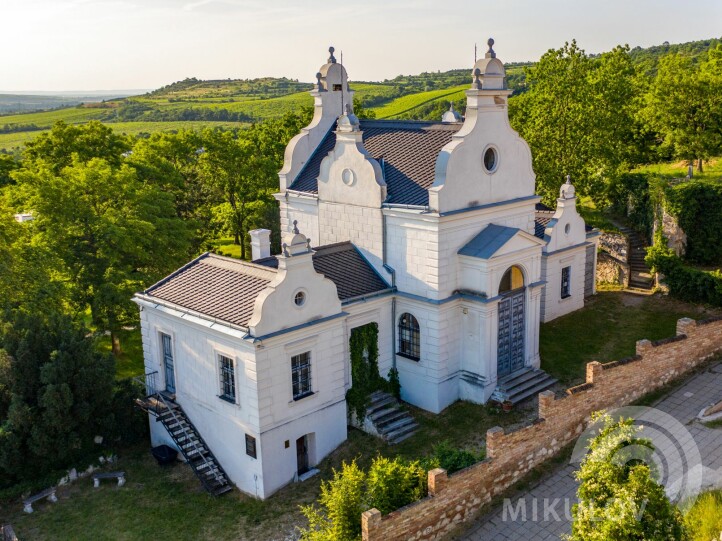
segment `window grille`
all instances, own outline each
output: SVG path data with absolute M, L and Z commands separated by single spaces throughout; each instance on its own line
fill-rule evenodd
M 409 313 L 405 313 L 400 316 L 398 327 L 399 339 L 399 354 L 408 358 L 415 360 L 420 360 L 420 332 L 418 322 L 414 316 Z
M 236 389 L 234 363 L 232 359 L 221 354 L 219 357 L 220 368 L 221 398 L 230 402 L 236 402 Z
M 307 352 L 291 357 L 292 373 L 292 387 L 294 400 L 311 394 L 311 375 L 310 352 Z
M 563 299 L 567 298 L 571 296 L 570 285 L 570 275 L 571 267 L 567 266 L 567 267 L 562 268 L 561 281 L 561 298 Z

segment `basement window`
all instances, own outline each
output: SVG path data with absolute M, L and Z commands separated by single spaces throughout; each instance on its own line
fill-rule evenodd
M 257 458 L 256 439 L 248 434 L 245 434 L 245 440 L 246 454 L 251 457 L 255 459 Z

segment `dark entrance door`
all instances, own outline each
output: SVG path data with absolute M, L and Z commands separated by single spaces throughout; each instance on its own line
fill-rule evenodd
M 524 344 L 525 312 L 524 299 L 526 289 L 522 288 L 505 294 L 499 302 L 498 309 L 499 324 L 498 335 L 498 358 L 497 377 L 501 377 L 524 367 Z
M 307 436 L 305 435 L 296 440 L 297 458 L 297 472 L 299 476 L 309 471 L 308 451 L 308 447 Z
M 170 335 L 162 334 L 162 347 L 165 376 L 165 390 L 170 393 L 175 393 L 176 389 L 175 388 L 174 363 L 171 338 Z

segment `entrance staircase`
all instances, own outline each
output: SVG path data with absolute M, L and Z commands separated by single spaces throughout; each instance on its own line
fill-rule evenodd
M 539 393 L 550 388 L 556 384 L 557 380 L 542 370 L 529 368 L 525 368 L 520 370 L 499 379 L 497 387 L 491 397 L 491 400 L 501 403 L 508 401 L 513 405 L 517 404 L 535 396 Z
M 629 288 L 647 291 L 651 291 L 654 286 L 654 279 L 649 268 L 644 259 L 646 255 L 646 248 L 648 244 L 642 235 L 630 228 L 622 226 L 618 229 L 629 239 L 629 248 L 628 261 L 630 268 Z
M 205 489 L 213 496 L 218 496 L 234 489 L 225 472 L 181 407 L 169 396 L 162 392 L 153 391 L 143 399 L 137 399 L 136 404 L 145 411 L 156 416 L 156 420 L 162 423 L 190 467 Z
M 366 415 L 366 419 L 372 423 L 377 433 L 390 444 L 397 444 L 412 436 L 417 430 L 419 426 L 409 412 L 402 408 L 398 400 L 393 396 L 387 393 L 380 391 L 376 391 L 371 396 L 371 403 L 367 409 Z

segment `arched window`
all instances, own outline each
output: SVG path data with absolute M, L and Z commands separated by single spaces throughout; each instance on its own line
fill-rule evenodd
M 398 325 L 399 343 L 399 354 L 410 359 L 419 361 L 420 357 L 420 334 L 419 325 L 417 319 L 409 313 L 404 313 L 400 316 Z
M 517 266 L 511 266 L 505 273 L 500 281 L 499 290 L 499 294 L 501 294 L 521 288 L 524 286 L 524 278 L 521 269 Z

